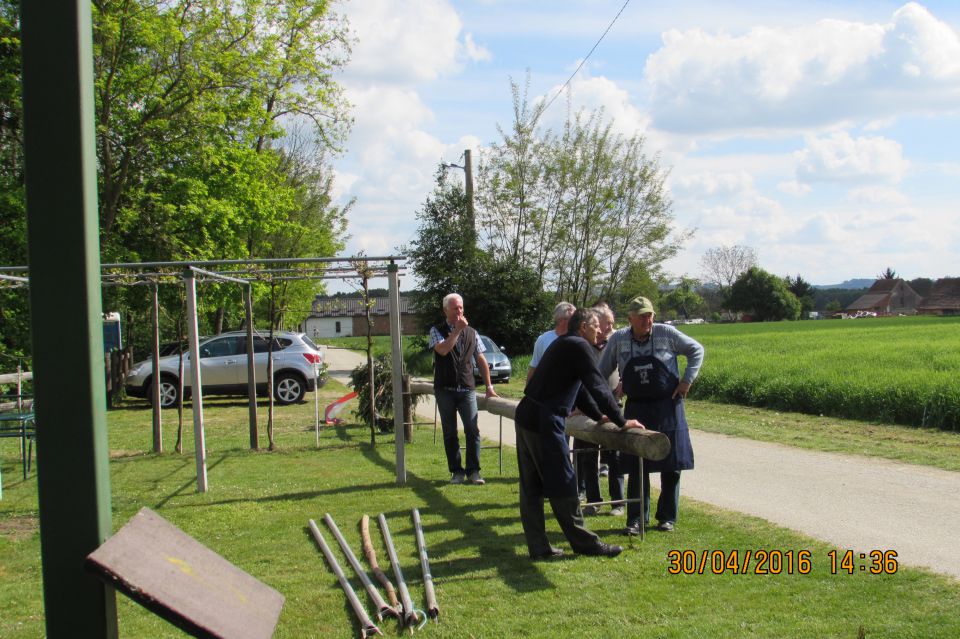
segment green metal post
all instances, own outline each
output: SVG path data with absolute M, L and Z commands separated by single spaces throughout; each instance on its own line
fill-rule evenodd
M 96 182 L 91 7 L 89 0 L 29 0 L 21 3 L 24 122 L 31 315 L 38 458 L 38 481 L 42 569 L 47 637 L 117 637 L 115 592 L 84 570 L 84 559 L 111 534 L 111 506 L 105 414 L 105 394 Z

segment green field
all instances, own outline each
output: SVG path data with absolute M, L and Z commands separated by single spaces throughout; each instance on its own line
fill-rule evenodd
M 813 414 L 956 430 L 960 430 L 960 318 L 907 317 L 847 320 L 680 326 L 681 330 L 705 344 L 706 360 L 694 388 L 694 398 Z
M 488 473 L 486 487 L 449 485 L 442 444 L 432 444 L 431 427 L 418 431 L 407 451 L 408 485 L 395 486 L 393 436 L 382 437 L 374 449 L 367 428 L 350 423 L 322 430 L 318 448 L 313 431 L 313 401 L 276 410 L 276 452 L 253 452 L 247 449 L 247 407 L 234 397 L 205 401 L 209 493 L 196 493 L 190 411 L 186 411 L 185 453 L 150 454 L 150 413 L 141 401 L 127 401 L 108 414 L 113 523 L 116 529 L 146 505 L 232 562 L 281 592 L 286 598 L 275 638 L 353 638 L 360 635 L 344 596 L 307 529 L 307 518 L 314 518 L 325 533 L 322 515 L 329 511 L 356 551 L 361 543 L 356 525 L 362 514 L 386 513 L 414 603 L 422 608 L 423 586 L 410 515 L 413 506 L 421 511 L 440 608 L 440 623 L 431 623 L 416 634 L 428 637 L 646 637 L 715 639 L 728 637 L 891 638 L 951 638 L 960 636 L 960 583 L 901 565 L 895 574 L 833 573 L 828 554 L 834 547 L 758 520 L 684 499 L 682 525 L 674 534 L 650 533 L 644 542 L 620 535 L 624 519 L 601 514 L 587 522 L 606 541 L 628 546 L 617 559 L 570 557 L 545 564 L 527 560 L 518 513 L 516 457 L 506 455 L 503 474 Z M 0 440 L 4 490 L 0 506 L 0 638 L 35 639 L 44 636 L 35 473 L 22 480 L 15 440 Z M 126 637 L 181 637 L 185 634 L 119 595 L 119 632 Z M 761 549 L 784 555 L 777 574 L 742 573 L 713 562 L 718 550 L 727 557 Z M 671 575 L 671 551 L 711 558 L 702 575 L 692 562 Z M 176 412 L 165 411 L 164 442 L 169 452 L 175 439 Z M 332 381 L 319 392 L 326 403 L 341 394 L 344 388 Z M 552 541 L 569 549 L 549 515 L 547 528 Z M 385 636 L 406 636 L 394 621 L 381 624 Z M 389 563 L 374 523 L 374 541 L 382 565 Z M 361 587 L 335 546 L 335 550 L 358 592 Z M 491 468 L 497 451 L 483 451 Z M 809 553 L 809 565 L 801 564 L 800 553 Z

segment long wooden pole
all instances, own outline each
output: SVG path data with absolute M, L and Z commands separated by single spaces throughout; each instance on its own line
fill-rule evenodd
M 405 428 L 403 414 L 403 387 L 402 383 L 403 367 L 403 360 L 400 333 L 399 298 L 399 281 L 397 264 L 392 263 L 388 266 L 390 331 L 392 348 L 392 381 L 396 475 L 396 484 L 403 486 L 406 481 L 405 452 Z
M 351 606 L 361 625 L 361 637 L 367 637 L 369 633 L 382 634 L 379 628 L 370 619 L 355 592 L 346 577 L 343 571 L 313 519 L 309 519 L 308 523 L 312 534 L 319 545 L 328 563 L 337 577 L 340 584 L 346 595 Z
M 248 405 L 249 431 L 249 443 L 251 450 L 259 450 L 257 414 L 256 376 L 255 369 L 255 357 L 253 341 L 253 318 L 252 295 L 252 283 L 247 283 L 245 295 L 245 315 L 247 346 Z
M 413 606 L 412 601 L 401 570 L 398 557 L 394 546 L 385 515 L 381 513 L 378 518 L 387 551 L 398 586 L 402 608 L 402 612 L 403 616 L 401 622 L 403 625 L 411 626 L 416 623 L 417 619 Z
M 382 621 L 384 614 L 400 618 L 400 613 L 386 603 L 357 559 L 355 555 L 330 514 L 325 512 L 323 519 L 334 535 L 349 563 L 360 580 L 377 609 L 377 619 Z
M 162 453 L 162 415 L 160 389 L 161 384 L 159 358 L 159 340 L 160 336 L 159 317 L 158 283 L 154 282 L 152 289 L 152 324 L 153 328 L 152 359 L 152 381 L 151 390 L 153 401 L 153 427 L 152 431 L 153 437 L 153 452 Z
M 432 576 L 430 569 L 424 536 L 419 512 L 417 508 L 413 508 L 412 515 L 421 564 L 427 610 L 427 613 L 430 618 L 437 619 L 439 614 L 439 607 L 437 603 Z
M 203 402 L 200 363 L 196 291 L 196 279 L 192 270 L 188 269 L 184 273 L 184 280 L 186 291 L 187 313 L 187 323 L 189 343 L 194 432 L 194 440 L 197 482 L 197 490 L 202 493 L 207 491 L 207 473 L 203 416 Z
M 394 586 L 378 564 L 375 551 L 373 547 L 369 531 L 369 515 L 363 514 L 360 525 L 363 551 L 366 558 L 377 579 L 385 589 L 392 608 L 397 611 L 400 606 Z

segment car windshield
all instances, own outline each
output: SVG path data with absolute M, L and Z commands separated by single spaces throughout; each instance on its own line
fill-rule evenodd
M 498 353 L 501 351 L 498 347 L 489 337 L 485 336 L 480 336 L 486 351 L 493 353 Z

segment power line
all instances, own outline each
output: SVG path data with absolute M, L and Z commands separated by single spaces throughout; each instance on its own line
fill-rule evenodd
M 546 104 L 541 111 L 540 115 L 547 110 L 556 99 L 567 87 L 602 41 L 617 21 L 631 0 L 626 0 L 621 8 L 603 33 L 580 63 L 576 69 L 557 92 Z

